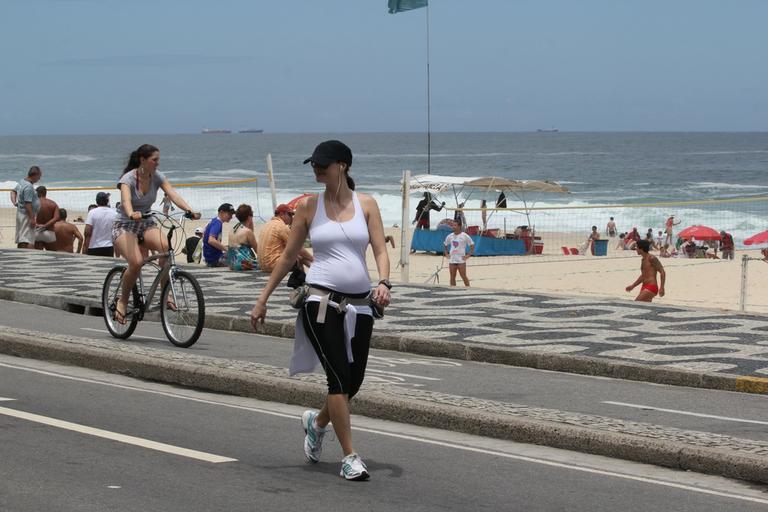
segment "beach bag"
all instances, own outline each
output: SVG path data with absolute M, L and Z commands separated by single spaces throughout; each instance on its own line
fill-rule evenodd
M 289 302 L 292 307 L 296 309 L 301 309 L 304 305 L 309 294 L 309 285 L 305 283 L 306 278 L 306 274 L 299 266 L 295 264 L 287 282 L 288 287 L 292 288 L 292 290 L 289 294 Z
M 244 271 L 258 269 L 258 263 L 250 247 L 244 246 L 240 246 L 238 247 L 230 247 L 227 251 L 226 261 L 230 269 L 236 271 Z

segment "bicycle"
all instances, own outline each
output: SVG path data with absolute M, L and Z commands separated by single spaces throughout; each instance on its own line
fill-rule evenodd
M 166 227 L 164 220 L 171 221 L 167 236 L 169 251 L 152 255 L 144 259 L 141 269 L 148 264 L 156 268 L 157 273 L 148 291 L 145 291 L 144 282 L 141 270 L 131 293 L 130 306 L 124 317 L 126 323 L 122 324 L 115 319 L 117 302 L 122 292 L 122 278 L 128 265 L 117 265 L 107 273 L 102 290 L 102 300 L 103 316 L 108 330 L 114 338 L 125 339 L 131 336 L 146 313 L 153 311 L 156 306 L 152 306 L 154 296 L 158 288 L 162 284 L 159 305 L 161 323 L 166 336 L 172 344 L 184 348 L 192 346 L 199 338 L 203 328 L 205 317 L 205 305 L 202 290 L 196 278 L 176 265 L 172 240 L 173 232 L 180 226 L 171 216 L 154 211 L 141 216 L 145 219 L 152 217 L 159 219 L 161 226 Z M 162 257 L 167 259 L 162 267 L 154 262 Z

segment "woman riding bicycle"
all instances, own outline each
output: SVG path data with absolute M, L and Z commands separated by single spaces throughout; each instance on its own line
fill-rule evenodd
M 191 208 L 175 190 L 165 176 L 157 170 L 159 163 L 159 150 L 155 146 L 144 144 L 130 154 L 129 160 L 117 185 L 121 195 L 121 202 L 117 209 L 118 214 L 112 229 L 112 237 L 114 246 L 129 264 L 123 276 L 121 296 L 117 303 L 115 311 L 115 321 L 125 325 L 129 295 L 137 279 L 145 257 L 150 250 L 164 253 L 169 250 L 167 241 L 152 218 L 142 218 L 142 215 L 148 213 L 156 200 L 158 190 L 162 189 L 171 201 L 193 218 L 200 219 L 200 213 L 191 213 Z M 160 265 L 164 265 L 164 258 L 159 260 Z

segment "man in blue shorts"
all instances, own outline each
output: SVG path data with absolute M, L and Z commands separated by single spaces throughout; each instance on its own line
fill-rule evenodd
M 226 254 L 227 248 L 222 242 L 223 223 L 229 223 L 235 213 L 234 207 L 229 203 L 223 203 L 218 209 L 218 215 L 209 222 L 204 231 L 203 238 L 203 258 L 207 267 L 213 267 L 226 266 Z

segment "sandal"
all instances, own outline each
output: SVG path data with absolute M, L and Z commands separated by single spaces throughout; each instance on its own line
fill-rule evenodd
M 172 299 L 168 299 L 166 302 L 166 304 L 167 308 L 171 311 L 178 311 L 178 308 L 174 301 Z
M 121 325 L 126 325 L 127 321 L 126 320 L 127 310 L 127 306 L 125 312 L 121 312 L 119 308 L 119 306 L 120 302 L 118 301 L 115 307 L 114 315 L 113 316 L 113 320 L 114 320 Z

